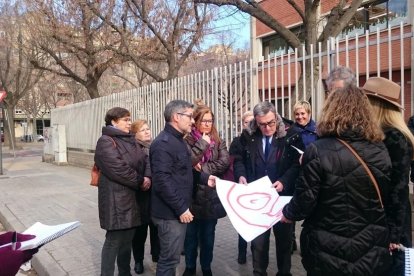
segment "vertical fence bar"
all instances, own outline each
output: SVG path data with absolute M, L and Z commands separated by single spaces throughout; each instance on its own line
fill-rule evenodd
M 388 46 L 388 76 L 389 80 L 392 80 L 392 44 L 391 37 L 392 39 L 391 32 L 391 27 L 389 24 L 388 29 L 388 40 L 387 38 Z
M 369 34 L 368 29 L 365 33 L 365 40 L 366 56 L 366 79 L 368 79 L 370 74 L 369 67 L 369 54 L 370 56 L 369 49 Z
M 405 91 L 404 87 L 405 87 L 404 68 L 404 37 L 403 26 L 403 22 L 401 22 L 400 25 L 400 44 L 401 60 L 401 64 L 400 68 L 401 72 L 401 95 L 402 95 L 401 99 L 401 103 L 402 107 L 404 107 L 405 103 Z M 403 108 L 402 110 L 402 114 L 404 118 L 405 112 L 405 108 Z M 414 85 L 414 84 L 412 84 L 410 85 Z
M 381 72 L 380 63 L 381 56 L 380 51 L 380 32 L 378 26 L 377 28 L 376 37 L 377 41 L 377 45 L 376 45 L 377 50 L 376 54 L 377 52 L 377 76 L 380 76 Z

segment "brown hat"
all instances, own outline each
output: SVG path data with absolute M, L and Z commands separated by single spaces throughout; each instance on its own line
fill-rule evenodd
M 403 108 L 400 103 L 401 89 L 400 85 L 385 78 L 381 77 L 370 77 L 366 82 L 362 88 L 367 96 L 379 98 L 384 100 L 401 109 Z

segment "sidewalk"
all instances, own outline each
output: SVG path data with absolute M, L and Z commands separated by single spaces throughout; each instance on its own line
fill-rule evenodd
M 58 166 L 41 162 L 41 157 L 26 155 L 25 157 L 9 158 L 3 158 L 4 175 L 0 175 L 0 220 L 6 229 L 15 229 L 19 231 L 23 231 L 37 221 L 47 224 L 56 224 L 79 220 L 82 224 L 79 228 L 64 236 L 42 247 L 33 259 L 32 264 L 38 275 L 100 275 L 100 256 L 105 233 L 99 226 L 97 198 L 97 189 L 89 186 L 90 174 L 89 170 L 70 166 Z M 214 257 L 212 268 L 214 275 L 252 275 L 251 255 L 249 252 L 247 265 L 238 265 L 237 260 L 237 234 L 227 217 L 219 220 L 216 230 Z M 296 276 L 306 275 L 299 259 L 299 253 L 296 251 L 292 258 L 292 274 Z M 143 275 L 155 275 L 155 266 L 152 262 L 149 253 L 149 246 L 147 246 L 144 263 L 145 271 Z M 272 237 L 270 253 L 269 275 L 276 275 L 276 262 L 274 241 Z M 185 267 L 183 256 L 176 275 L 182 275 Z M 201 275 L 200 267 L 196 275 Z M 136 275 L 133 271 L 131 266 L 131 274 Z M 297 229 L 301 227 L 299 222 Z

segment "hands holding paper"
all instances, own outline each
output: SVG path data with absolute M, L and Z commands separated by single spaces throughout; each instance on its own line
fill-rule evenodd
M 23 251 L 17 250 L 21 247 L 21 242 L 33 239 L 37 236 L 32 235 L 28 235 L 17 233 L 17 237 L 15 247 L 16 250 L 13 250 L 11 240 L 12 242 L 13 232 L 8 232 L 0 235 L 0 246 L 7 245 L 0 248 L 0 276 L 9 276 L 16 275 L 21 265 L 26 262 L 30 260 L 34 254 L 38 252 L 37 248 Z

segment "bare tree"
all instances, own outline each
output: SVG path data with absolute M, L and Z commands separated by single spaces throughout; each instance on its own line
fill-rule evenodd
M 39 80 L 42 74 L 42 70 L 35 70 L 27 58 L 25 50 L 27 48 L 25 36 L 27 32 L 27 28 L 22 19 L 22 15 L 18 13 L 21 11 L 20 7 L 17 3 L 16 5 L 7 5 L 3 6 L 0 15 L 0 26 L 4 32 L 4 36 L 1 42 L 0 51 L 0 78 L 1 84 L 7 93 L 7 97 L 4 101 L 3 118 L 5 118 L 4 123 L 4 129 L 10 148 L 12 145 L 11 141 L 15 140 L 14 115 L 15 108 L 20 99 L 31 90 Z
M 104 72 L 109 68 L 117 64 L 120 64 L 126 60 L 109 49 L 116 49 L 121 46 L 119 36 L 115 33 L 92 12 L 83 0 L 69 0 L 65 1 L 41 0 L 26 1 L 28 8 L 31 12 L 27 18 L 28 23 L 32 28 L 30 32 L 31 36 L 31 42 L 37 51 L 31 58 L 32 64 L 37 68 L 51 72 L 60 76 L 70 78 L 85 87 L 91 99 L 96 98 L 100 96 L 98 89 L 98 83 Z M 106 9 L 106 5 L 96 2 L 96 9 Z
M 156 0 L 152 1 L 138 0 L 112 0 L 118 3 L 115 7 L 118 7 L 118 16 L 112 16 L 98 9 L 99 5 L 96 3 L 89 3 L 90 8 L 121 37 L 123 47 L 118 49 L 113 49 L 119 54 L 129 59 L 144 73 L 156 81 L 162 81 L 171 79 L 177 77 L 179 70 L 194 48 L 200 43 L 202 38 L 209 29 L 209 23 L 212 17 L 206 5 L 195 5 L 192 1 L 184 0 L 170 1 Z

